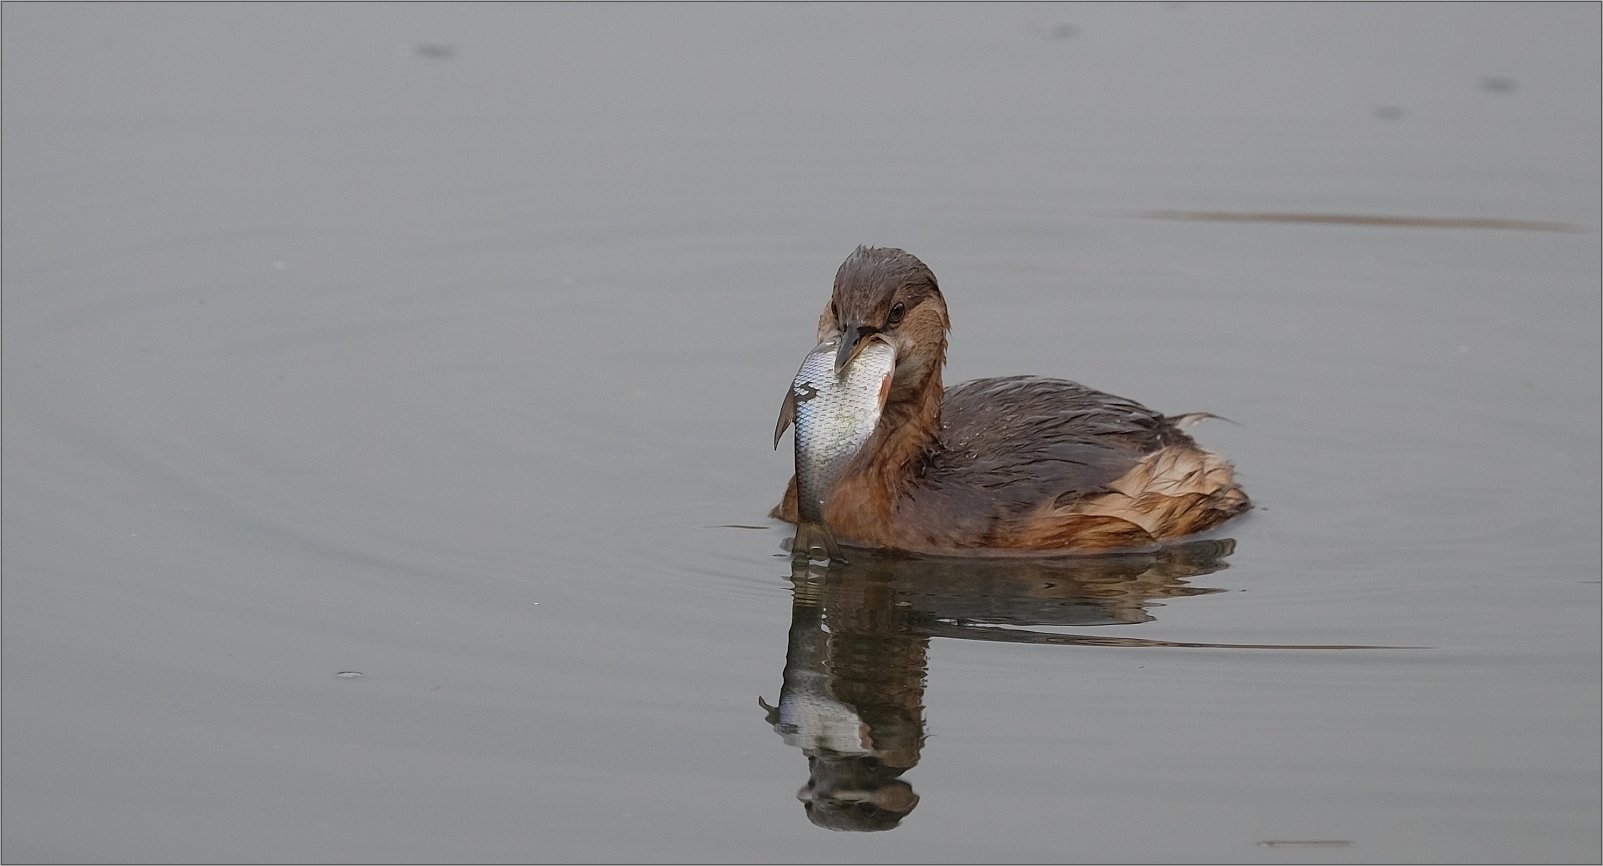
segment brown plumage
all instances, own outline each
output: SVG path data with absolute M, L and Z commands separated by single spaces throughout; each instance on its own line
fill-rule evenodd
M 1227 460 L 1198 447 L 1180 426 L 1195 416 L 1168 418 L 1139 404 L 1068 381 L 1027 376 L 981 379 L 945 389 L 941 383 L 950 321 L 933 273 L 917 258 L 902 250 L 860 247 L 839 267 L 830 302 L 819 322 L 819 340 L 842 335 L 842 361 L 862 338 L 877 333 L 897 349 L 893 386 L 875 432 L 828 499 L 824 516 L 839 538 L 858 545 L 928 553 L 1073 550 L 1091 551 L 1143 546 L 1208 529 L 1252 507 Z M 795 478 L 771 516 L 795 523 L 797 517 Z

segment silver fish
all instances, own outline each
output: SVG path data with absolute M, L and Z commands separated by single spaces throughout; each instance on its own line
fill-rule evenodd
M 883 340 L 870 338 L 837 376 L 834 366 L 839 342 L 838 336 L 820 344 L 806 356 L 787 396 L 775 434 L 775 446 L 792 419 L 796 425 L 795 456 L 799 519 L 791 551 L 794 559 L 813 558 L 813 549 L 822 547 L 831 561 L 844 562 L 837 542 L 824 517 L 824 505 L 849 464 L 873 434 L 889 392 L 895 365 L 895 349 Z

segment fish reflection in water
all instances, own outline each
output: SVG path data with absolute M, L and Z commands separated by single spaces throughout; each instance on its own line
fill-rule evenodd
M 1019 629 L 1025 626 L 1081 627 L 1146 622 L 1155 600 L 1219 591 L 1187 585 L 1186 579 L 1223 569 L 1235 543 L 1227 539 L 1196 541 L 1148 552 L 1060 559 L 971 559 L 862 556 L 832 568 L 798 563 L 793 572 L 794 602 L 783 681 L 777 706 L 758 698 L 768 721 L 787 743 L 807 756 L 809 779 L 797 795 L 812 823 L 834 830 L 876 831 L 894 828 L 918 805 L 919 797 L 902 775 L 918 764 L 925 740 L 924 687 L 931 636 L 1033 642 L 1075 642 L 1070 636 Z

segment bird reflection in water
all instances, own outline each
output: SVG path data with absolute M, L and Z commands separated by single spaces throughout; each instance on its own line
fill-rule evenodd
M 812 823 L 834 830 L 879 831 L 893 828 L 918 805 L 919 797 L 902 775 L 918 764 L 925 739 L 923 694 L 930 637 L 1024 642 L 1111 645 L 1168 645 L 1163 642 L 1028 631 L 1028 626 L 1079 627 L 1146 622 L 1157 600 L 1219 591 L 1189 586 L 1185 580 L 1225 568 L 1234 540 L 1197 540 L 1148 552 L 1051 559 L 978 559 L 860 556 L 828 568 L 798 562 L 793 570 L 794 602 L 783 681 L 777 707 L 758 699 L 776 733 L 807 756 L 809 779 L 797 795 Z

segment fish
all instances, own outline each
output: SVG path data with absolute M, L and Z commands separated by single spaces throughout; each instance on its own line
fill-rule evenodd
M 895 366 L 895 349 L 882 339 L 866 338 L 848 364 L 837 373 L 835 365 L 840 338 L 836 336 L 822 342 L 806 356 L 786 398 L 775 433 L 775 447 L 786 428 L 794 421 L 796 429 L 794 441 L 798 508 L 797 531 L 790 550 L 793 560 L 812 560 L 814 550 L 821 548 L 831 562 L 846 562 L 835 537 L 824 516 L 824 505 L 850 463 L 873 435 L 891 387 Z

